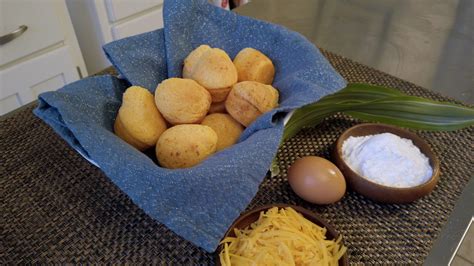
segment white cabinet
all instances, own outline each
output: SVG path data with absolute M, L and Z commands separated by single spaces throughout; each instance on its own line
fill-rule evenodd
M 103 52 L 102 47 L 105 44 L 115 40 L 150 31 L 163 27 L 163 21 L 162 12 L 163 0 L 66 0 L 66 1 L 87 68 L 90 73 L 95 73 L 104 69 L 110 65 Z
M 105 0 L 107 12 L 108 13 L 109 21 L 113 22 L 118 21 L 125 18 L 141 12 L 145 12 L 155 7 L 161 6 L 164 0 L 140 0 L 136 1 L 130 0 Z
M 158 24 L 161 28 L 163 23 L 157 24 L 156 21 L 163 21 L 162 14 L 162 10 L 161 9 L 157 10 L 154 10 L 140 17 L 141 18 L 131 20 L 125 23 L 120 24 L 112 27 L 112 36 L 114 40 L 123 38 L 140 33 L 155 30 Z
M 41 92 L 57 89 L 80 78 L 81 74 L 88 75 L 85 66 L 70 19 L 65 2 L 60 0 L 0 0 L 0 36 L 6 36 L 23 25 L 27 27 L 21 34 L 7 41 L 3 38 L 0 47 L 0 116 L 36 99 Z

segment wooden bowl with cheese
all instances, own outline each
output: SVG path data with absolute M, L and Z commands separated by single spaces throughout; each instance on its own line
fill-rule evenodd
M 343 243 L 342 236 L 330 225 L 316 214 L 299 206 L 284 204 L 273 204 L 259 207 L 244 213 L 234 222 L 226 233 L 216 253 L 216 265 L 222 265 L 263 264 L 278 264 L 287 263 L 301 265 L 312 261 L 319 265 L 348 265 L 347 249 Z

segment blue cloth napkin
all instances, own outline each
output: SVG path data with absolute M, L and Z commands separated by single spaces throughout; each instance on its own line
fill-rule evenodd
M 302 36 L 283 27 L 241 16 L 207 4 L 206 0 L 166 0 L 164 6 L 164 29 L 130 37 L 107 44 L 104 48 L 107 56 L 124 79 L 108 76 L 90 77 L 68 85 L 54 92 L 43 93 L 39 97 L 39 107 L 33 112 L 47 123 L 73 147 L 86 157 L 96 162 L 105 174 L 141 208 L 149 215 L 165 225 L 179 235 L 210 252 L 214 251 L 227 229 L 254 197 L 277 152 L 284 128 L 281 120 L 276 119 L 276 113 L 284 113 L 315 101 L 344 87 L 346 83 L 315 47 Z M 276 68 L 274 86 L 280 90 L 280 104 L 278 108 L 262 116 L 245 130 L 238 144 L 215 154 L 197 166 L 186 169 L 172 170 L 159 167 L 148 157 L 113 135 L 113 123 L 121 101 L 122 94 L 130 84 L 144 87 L 153 92 L 158 84 L 165 78 L 180 76 L 183 60 L 195 47 L 204 44 L 223 49 L 233 58 L 242 48 L 252 47 L 261 51 L 272 59 Z

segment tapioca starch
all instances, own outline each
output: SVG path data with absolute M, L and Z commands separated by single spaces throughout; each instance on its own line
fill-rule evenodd
M 383 134 L 370 135 L 358 137 L 350 137 L 344 141 L 342 148 L 344 161 L 350 166 L 352 170 L 372 181 L 382 185 L 394 187 L 410 187 L 422 184 L 429 180 L 432 174 L 432 169 L 429 163 L 429 159 L 415 146 L 411 140 L 400 137 L 391 133 L 381 133 Z

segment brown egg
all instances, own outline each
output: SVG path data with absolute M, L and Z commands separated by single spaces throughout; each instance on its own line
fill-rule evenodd
M 331 162 L 323 158 L 314 156 L 308 156 L 296 160 L 291 166 L 288 171 L 288 180 L 291 187 L 296 194 L 303 199 L 309 202 L 317 204 L 328 204 L 336 202 L 344 196 L 346 188 L 346 183 L 343 175 L 339 169 Z

